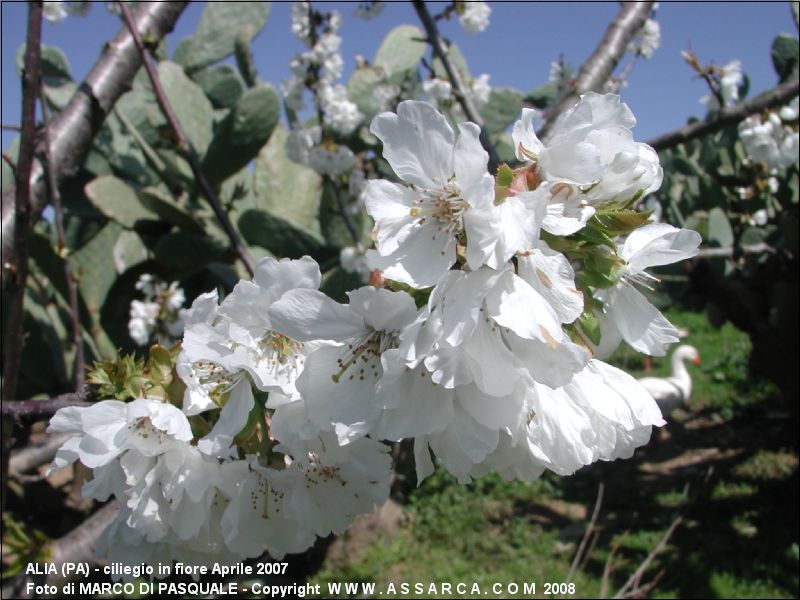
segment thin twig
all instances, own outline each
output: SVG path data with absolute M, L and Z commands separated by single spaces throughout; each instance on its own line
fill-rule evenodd
M 539 139 L 546 140 L 558 116 L 573 106 L 584 93 L 601 89 L 613 72 L 615 67 L 624 55 L 631 41 L 644 24 L 652 9 L 653 2 L 623 2 L 619 14 L 609 25 L 601 41 L 593 53 L 581 67 L 577 73 L 572 91 L 563 97 L 549 113 L 538 133 Z
M 84 386 L 78 391 L 64 394 L 45 400 L 19 400 L 11 402 L 4 402 L 0 408 L 3 417 L 11 417 L 18 419 L 34 420 L 52 415 L 59 409 L 71 406 L 91 406 L 92 390 L 88 386 Z
M 0 124 L 0 129 L 12 131 L 21 132 L 21 127 L 17 125 L 7 124 Z
M 732 246 L 726 246 L 717 248 L 700 248 L 696 256 L 699 258 L 724 257 L 733 257 L 736 253 L 736 249 Z M 776 253 L 776 249 L 768 244 L 761 242 L 759 243 L 740 246 L 742 254 L 772 254 Z
M 680 515 L 675 518 L 670 526 L 656 546 L 655 546 L 633 574 L 629 578 L 625 584 L 618 590 L 614 597 L 615 599 L 624 598 L 627 593 L 632 589 L 636 582 L 640 580 L 643 574 L 649 567 L 655 558 L 664 548 L 673 534 L 675 530 L 683 520 L 683 517 Z
M 604 492 L 604 482 L 598 483 L 598 490 L 592 515 L 586 530 L 577 550 L 566 579 L 567 583 L 571 582 L 583 556 L 588 540 L 595 527 L 602 503 Z
M 41 35 L 43 4 L 40 0 L 29 3 L 24 70 L 22 80 L 22 111 L 21 124 L 22 128 L 15 182 L 15 245 L 12 262 L 11 276 L 7 277 L 8 310 L 6 324 L 6 336 L 3 348 L 3 366 L 2 398 L 7 400 L 15 397 L 24 343 L 24 302 L 28 271 L 28 239 L 30 231 L 31 211 L 30 195 L 31 191 L 30 178 L 33 165 L 36 133 L 36 103 L 41 57 Z M 2 461 L 0 498 L 4 506 L 10 451 L 12 442 L 13 424 L 10 418 L 2 418 Z
M 90 147 L 94 138 L 103 126 L 106 116 L 120 97 L 131 88 L 131 83 L 141 64 L 141 57 L 128 29 L 123 25 L 113 39 L 103 45 L 100 56 L 74 94 L 65 108 L 60 111 L 50 124 L 52 163 L 59 183 L 78 169 Z M 139 29 L 147 32 L 155 44 L 170 31 L 188 3 L 182 2 L 138 2 L 135 16 Z M 14 191 L 10 190 L 2 194 L 2 255 L 5 262 L 11 261 L 15 250 L 14 234 L 15 230 Z M 41 165 L 37 160 L 33 167 L 30 179 L 32 187 L 31 193 L 32 219 L 38 219 L 47 202 L 46 188 Z
M 10 167 L 16 179 L 17 165 L 14 160 L 8 152 L 2 152 L 2 157 Z
M 85 383 L 85 365 L 84 348 L 79 318 L 78 297 L 77 285 L 72 275 L 69 263 L 66 258 L 66 244 L 63 223 L 63 213 L 60 192 L 51 158 L 50 120 L 45 93 L 44 81 L 40 78 L 39 87 L 40 101 L 43 123 L 43 142 L 45 159 L 44 163 L 51 200 L 54 211 L 54 222 L 57 236 L 58 254 L 62 259 L 67 292 L 68 303 L 70 308 L 70 321 L 73 343 L 75 349 L 74 366 L 74 380 L 75 390 L 81 390 Z
M 325 178 L 330 184 L 333 190 L 336 203 L 337 203 L 338 211 L 344 222 L 350 236 L 353 242 L 354 246 L 358 246 L 360 243 L 360 238 L 346 211 L 338 184 L 326 175 Z
M 490 139 L 482 118 L 474 103 L 472 96 L 463 82 L 460 74 L 450 60 L 446 46 L 439 33 L 437 23 L 430 14 L 424 0 L 414 0 L 413 4 L 426 32 L 428 42 L 431 46 L 434 54 L 441 62 L 445 69 L 454 94 L 468 120 L 480 126 L 480 142 L 489 155 L 489 172 L 494 173 L 499 165 L 500 160 L 496 150 Z
M 177 142 L 178 148 L 188 161 L 200 190 L 207 199 L 230 241 L 233 248 L 252 276 L 255 265 L 253 260 L 233 226 L 219 199 L 203 173 L 196 152 L 189 142 L 164 92 L 154 66 L 151 61 L 144 43 L 126 2 L 118 1 L 124 21 L 129 29 L 140 54 L 158 103 Z
M 622 538 L 620 538 L 612 544 L 604 566 L 599 595 L 599 598 L 603 599 L 607 598 L 608 590 L 609 588 L 610 576 L 613 570 L 613 560 L 620 547 Z
M 743 120 L 749 116 L 771 108 L 785 104 L 798 95 L 800 88 L 797 79 L 780 85 L 741 104 L 720 110 L 715 117 L 708 121 L 699 121 L 688 125 L 650 140 L 646 143 L 658 151 L 662 151 L 704 135 L 714 132 L 728 125 L 735 124 Z

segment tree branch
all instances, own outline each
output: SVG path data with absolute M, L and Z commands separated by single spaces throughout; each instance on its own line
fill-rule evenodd
M 77 285 L 72 275 L 69 263 L 66 258 L 66 244 L 63 223 L 63 216 L 60 192 L 52 164 L 51 154 L 50 122 L 45 94 L 44 80 L 40 77 L 39 86 L 40 105 L 42 110 L 43 130 L 43 142 L 47 180 L 47 186 L 54 211 L 54 222 L 57 236 L 58 248 L 58 255 L 62 258 L 63 268 L 67 290 L 67 297 L 70 309 L 70 320 L 73 342 L 75 350 L 74 367 L 74 382 L 76 391 L 82 389 L 85 383 L 85 366 L 84 349 L 79 316 Z
M 587 542 L 595 527 L 602 503 L 604 492 L 604 482 L 598 483 L 598 489 L 595 503 L 592 515 L 589 523 L 577 550 L 566 579 L 567 583 L 571 582 L 582 558 L 586 547 Z
M 482 118 L 473 101 L 472 96 L 462 80 L 460 74 L 450 60 L 446 46 L 439 33 L 437 24 L 428 11 L 426 4 L 423 0 L 414 0 L 413 4 L 426 32 L 427 40 L 431 46 L 434 54 L 442 63 L 446 71 L 454 94 L 462 108 L 468 120 L 480 126 L 480 142 L 489 155 L 489 172 L 494 173 L 499 165 L 500 160 L 496 150 L 490 140 Z
M 615 19 L 611 22 L 598 46 L 594 52 L 578 71 L 572 91 L 560 100 L 548 114 L 538 133 L 539 139 L 546 140 L 558 116 L 573 106 L 583 93 L 599 90 L 612 74 L 616 66 L 624 55 L 631 41 L 644 24 L 651 11 L 653 2 L 622 2 L 621 10 Z
M 91 145 L 92 141 L 101 128 L 106 117 L 120 96 L 130 89 L 131 82 L 141 64 L 141 57 L 127 28 L 123 26 L 112 40 L 104 46 L 101 55 L 69 103 L 50 124 L 51 155 L 53 168 L 58 183 L 78 168 Z M 138 29 L 144 31 L 156 42 L 165 36 L 172 28 L 188 2 L 149 2 L 140 4 L 135 16 Z M 12 260 L 15 244 L 14 191 L 2 195 L 2 254 L 6 262 Z M 30 181 L 32 187 L 31 202 L 32 219 L 37 219 L 47 202 L 42 165 L 38 162 L 33 165 Z
M 650 140 L 646 143 L 658 151 L 662 151 L 709 133 L 714 132 L 728 125 L 737 123 L 752 115 L 767 109 L 785 104 L 798 95 L 800 88 L 797 79 L 780 85 L 741 104 L 720 110 L 715 118 L 709 121 L 699 121 Z
M 678 516 L 674 520 L 659 542 L 651 551 L 642 563 L 617 592 L 614 597 L 615 599 L 624 598 L 630 589 L 636 585 L 644 573 L 658 554 L 663 550 L 677 527 L 683 520 L 682 516 Z
M 92 406 L 93 390 L 87 386 L 83 386 L 80 391 L 63 394 L 47 400 L 21 400 L 10 402 L 4 401 L 0 407 L 3 417 L 12 417 L 16 419 L 23 419 L 32 420 L 52 415 L 59 409 L 71 406 Z
M 9 463 L 9 473 L 11 477 L 18 476 L 43 464 L 51 462 L 55 456 L 58 450 L 74 434 L 66 433 L 49 434 L 41 444 L 32 445 L 13 452 L 11 455 Z
M 15 180 L 14 212 L 16 216 L 13 258 L 3 253 L 3 271 L 8 266 L 9 276 L 4 278 L 9 300 L 3 354 L 2 398 L 12 399 L 16 392 L 24 340 L 23 318 L 24 314 L 24 302 L 28 272 L 28 240 L 31 218 L 31 191 L 30 178 L 33 164 L 36 138 L 36 102 L 41 60 L 41 32 L 43 5 L 41 1 L 29 2 L 24 69 L 22 80 L 22 108 L 21 125 L 22 129 Z M 2 418 L 2 464 L 0 468 L 0 496 L 4 506 L 13 426 L 9 418 Z
M 62 564 L 67 563 L 87 563 L 96 564 L 97 559 L 95 552 L 97 542 L 103 532 L 112 524 L 118 513 L 119 507 L 117 500 L 112 500 L 101 508 L 77 527 L 64 536 L 49 543 L 50 562 L 54 563 L 57 574 L 48 575 L 47 583 L 51 585 L 58 584 L 79 576 L 73 572 L 72 577 L 62 578 Z
M 124 20 L 131 33 L 153 88 L 158 103 L 177 141 L 179 150 L 187 159 L 199 188 L 207 199 L 230 241 L 232 246 L 252 276 L 254 272 L 255 265 L 253 260 L 233 226 L 219 199 L 203 173 L 201 168 L 199 159 L 194 149 L 189 142 L 164 92 L 157 74 L 142 40 L 141 35 L 127 4 L 124 0 L 118 2 Z

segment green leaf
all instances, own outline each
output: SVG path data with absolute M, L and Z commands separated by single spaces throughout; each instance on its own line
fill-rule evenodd
M 286 155 L 285 145 L 288 134 L 282 126 L 277 126 L 269 141 L 261 150 L 256 159 L 253 178 L 258 207 L 284 219 L 301 229 L 309 232 L 316 236 L 321 236 L 318 218 L 322 179 L 318 173 L 306 166 L 294 162 Z
M 67 57 L 59 48 L 42 44 L 41 47 L 41 69 L 42 75 L 49 84 L 65 81 L 71 81 L 70 67 Z M 21 76 L 24 69 L 24 56 L 27 44 L 23 43 L 17 49 L 15 56 L 15 60 L 18 74 Z
M 259 79 L 255 65 L 252 49 L 251 41 L 255 32 L 251 25 L 247 24 L 242 27 L 236 36 L 234 53 L 237 66 L 243 78 L 249 87 L 253 87 L 257 84 Z
M 142 189 L 140 195 L 141 203 L 164 221 L 183 229 L 199 233 L 203 233 L 203 227 L 192 215 L 179 205 L 170 195 L 158 188 L 152 187 Z
M 549 82 L 538 87 L 531 91 L 525 96 L 524 101 L 532 105 L 537 108 L 543 109 L 554 103 L 559 94 L 558 83 L 556 82 Z
M 367 121 L 369 121 L 379 112 L 380 107 L 373 94 L 376 87 L 381 83 L 382 79 L 381 75 L 373 67 L 363 67 L 355 70 L 347 84 L 347 94 L 350 101 L 354 102 Z
M 211 101 L 214 108 L 231 108 L 241 96 L 245 89 L 244 83 L 234 68 L 226 64 L 215 67 L 203 69 L 193 72 L 191 77 L 200 86 Z
M 281 103 L 277 94 L 271 85 L 260 84 L 245 92 L 217 127 L 213 139 L 203 160 L 203 171 L 212 183 L 219 183 L 237 172 L 244 167 L 253 159 L 268 140 L 279 119 Z
M 198 154 L 202 155 L 206 150 L 212 138 L 212 130 L 214 114 L 212 105 L 201 88 L 189 78 L 178 64 L 166 61 L 158 64 L 158 75 L 165 93 L 188 140 Z
M 71 255 L 68 260 L 78 282 L 78 289 L 85 302 L 87 308 L 96 324 L 99 323 L 100 310 L 104 303 L 108 292 L 117 277 L 114 261 L 109 259 L 113 254 L 114 246 L 123 230 L 122 226 L 114 221 L 108 223 L 91 239 L 82 247 Z
M 189 70 L 201 68 L 230 56 L 234 51 L 235 39 L 242 26 L 247 25 L 253 27 L 253 37 L 263 28 L 269 15 L 270 2 L 259 2 L 233 1 L 231 2 L 210 2 L 206 4 L 194 35 L 183 40 L 176 50 L 173 59 Z
M 117 273 L 122 273 L 132 266 L 140 263 L 148 259 L 148 253 L 147 248 L 139 235 L 135 232 L 126 230 L 121 232 L 113 247 L 113 260 Z
M 154 249 L 156 260 L 167 267 L 181 271 L 191 271 L 205 268 L 210 262 L 223 261 L 230 257 L 230 249 L 209 236 L 197 234 L 186 231 L 175 231 L 161 237 Z
M 138 222 L 146 220 L 158 220 L 158 216 L 141 202 L 134 190 L 123 181 L 112 175 L 95 178 L 84 187 L 86 195 L 94 206 L 110 219 L 131 230 Z
M 773 65 L 782 83 L 798 76 L 798 63 L 800 60 L 800 50 L 798 47 L 798 38 L 786 34 L 780 34 L 774 39 L 771 50 L 771 54 Z
M 320 263 L 338 255 L 337 249 L 326 246 L 321 238 L 299 229 L 284 219 L 266 212 L 254 209 L 250 209 L 244 212 L 238 219 L 238 227 L 243 237 L 248 243 L 264 248 L 277 257 L 299 258 L 305 255 L 310 255 Z
M 391 30 L 381 44 L 375 56 L 374 65 L 383 68 L 388 78 L 398 75 L 402 77 L 405 72 L 415 68 L 422 58 L 426 50 L 425 35 L 418 27 L 410 25 L 401 25 Z
M 508 88 L 493 88 L 490 94 L 489 101 L 479 109 L 484 120 L 486 129 L 490 134 L 494 134 L 502 132 L 519 117 L 522 109 L 522 94 L 514 89 Z
M 728 219 L 724 211 L 720 207 L 716 207 L 709 210 L 708 229 L 708 240 L 711 245 L 722 247 L 727 247 L 732 245 L 734 241 L 734 236 L 732 228 Z

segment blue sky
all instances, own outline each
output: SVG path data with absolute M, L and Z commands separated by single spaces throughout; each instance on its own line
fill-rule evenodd
M 777 83 L 770 59 L 770 46 L 775 35 L 782 32 L 797 34 L 788 2 L 778 2 L 661 2 L 657 15 L 662 30 L 662 44 L 651 61 L 641 60 L 628 78 L 630 85 L 620 93 L 638 119 L 635 136 L 642 141 L 685 124 L 687 117 L 705 113 L 697 99 L 708 92 L 703 81 L 696 79 L 680 57 L 680 51 L 690 46 L 703 61 L 722 65 L 738 57 L 751 80 L 751 96 Z M 613 16 L 618 12 L 618 3 L 524 2 L 492 2 L 491 26 L 481 34 L 466 34 L 455 19 L 441 24 L 442 34 L 456 42 L 466 56 L 473 75 L 490 72 L 492 86 L 510 86 L 525 92 L 547 81 L 550 63 L 563 53 L 566 61 L 576 67 L 591 54 Z M 118 18 L 108 12 L 101 1 L 84 17 L 70 17 L 58 24 L 44 22 L 43 43 L 60 47 L 69 57 L 74 79 L 82 79 L 98 56 L 103 42 L 112 37 L 120 25 Z M 345 61 L 345 82 L 353 68 L 357 53 L 371 60 L 384 36 L 396 25 L 418 22 L 410 3 L 388 3 L 382 14 L 368 23 L 353 16 L 354 3 L 325 3 L 324 8 L 340 10 L 344 16 L 342 53 Z M 288 61 L 303 47 L 289 32 L 289 3 L 274 2 L 268 23 L 254 42 L 255 60 L 262 79 L 276 84 L 289 76 Z M 14 63 L 14 52 L 24 39 L 27 6 L 20 2 L 2 2 L 2 123 L 15 124 L 20 122 L 20 86 Z M 194 31 L 204 3 L 195 3 L 186 10 L 170 39 L 171 50 L 181 38 Z M 14 135 L 3 131 L 2 146 L 5 150 Z M 432 13 L 439 12 L 445 3 L 430 2 Z

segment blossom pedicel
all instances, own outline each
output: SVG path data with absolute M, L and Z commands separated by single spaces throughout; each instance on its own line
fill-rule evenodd
M 362 192 L 367 211 L 375 221 L 375 248 L 365 255 L 375 285 L 352 290 L 345 305 L 320 293 L 320 269 L 312 259 L 261 259 L 252 281 L 240 281 L 221 303 L 216 292 L 200 295 L 184 315 L 185 331 L 176 370 L 186 387 L 181 408 L 159 398 L 102 401 L 90 407 L 61 409 L 53 418 L 49 430 L 75 434 L 60 448 L 52 470 L 79 460 L 94 472 L 83 494 L 101 500 L 115 495 L 122 509 L 100 545 L 112 560 L 132 564 L 147 560 L 233 563 L 268 551 L 274 557 L 307 549 L 318 536 L 344 532 L 351 520 L 387 499 L 391 461 L 385 441 L 413 438 L 419 483 L 434 470 L 434 460 L 463 482 L 495 470 L 507 479 L 534 480 L 547 469 L 565 476 L 594 461 L 630 457 L 664 421 L 654 400 L 634 378 L 600 360 L 623 340 L 637 350 L 657 355 L 678 338 L 675 329 L 640 291 L 658 282 L 646 269 L 693 257 L 701 238 L 694 232 L 654 223 L 632 207 L 659 186 L 663 175 L 655 151 L 632 139 L 633 115 L 617 96 L 588 94 L 558 120 L 548 141 L 539 140 L 532 127 L 534 113 L 525 111 L 512 130 L 519 165 L 503 165 L 491 176 L 476 124 L 462 123 L 456 129 L 430 104 L 408 100 L 374 118 L 371 127 L 399 181 L 370 179 Z M 298 25 L 294 32 L 303 39 L 309 34 Z

